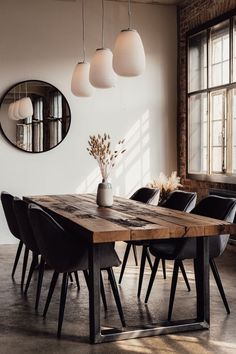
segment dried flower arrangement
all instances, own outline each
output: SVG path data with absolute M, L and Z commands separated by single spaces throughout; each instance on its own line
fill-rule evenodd
M 160 194 L 159 203 L 160 203 L 167 199 L 169 193 L 179 188 L 180 187 L 182 187 L 182 184 L 180 182 L 180 177 L 177 176 L 177 172 L 175 171 L 173 172 L 172 172 L 170 177 L 167 177 L 162 171 L 160 174 L 158 178 L 153 180 L 152 182 L 148 184 L 148 187 L 154 188 L 158 188 L 160 190 Z
M 103 182 L 107 180 L 110 174 L 112 169 L 115 165 L 119 156 L 120 156 L 126 151 L 123 147 L 124 139 L 119 141 L 117 149 L 113 151 L 111 149 L 111 139 L 109 134 L 104 133 L 102 137 L 99 133 L 97 136 L 93 135 L 94 136 L 89 136 L 89 138 L 88 142 L 89 146 L 87 149 L 90 155 L 94 157 L 94 158 L 98 163 L 101 173 L 103 180 Z

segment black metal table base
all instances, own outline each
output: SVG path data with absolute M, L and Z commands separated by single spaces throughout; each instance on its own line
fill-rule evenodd
M 153 336 L 190 331 L 209 329 L 210 325 L 209 292 L 209 242 L 208 237 L 197 237 L 197 258 L 195 261 L 196 285 L 197 295 L 197 318 L 178 321 L 164 322 L 157 326 L 158 325 L 143 326 L 138 328 L 132 327 L 124 329 L 102 329 L 100 321 L 100 274 L 99 245 L 93 244 L 90 249 L 89 264 L 89 272 L 90 284 L 89 301 L 90 323 L 90 342 L 94 344 L 99 343 Z
M 178 321 L 181 322 L 172 325 L 170 324 L 166 326 L 151 327 L 147 328 L 128 328 L 124 331 L 116 329 L 111 330 L 111 329 L 102 330 L 99 336 L 95 337 L 97 338 L 96 343 L 101 343 L 113 341 L 125 340 L 135 338 L 155 336 L 167 334 L 172 334 L 181 332 L 208 329 L 209 327 L 208 322 L 195 322 L 191 323 L 191 320 L 184 323 L 182 321 Z

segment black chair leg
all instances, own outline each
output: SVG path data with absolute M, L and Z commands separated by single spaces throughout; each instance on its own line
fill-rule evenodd
M 121 303 L 118 289 L 115 278 L 112 267 L 107 269 L 109 279 L 112 289 L 114 297 L 119 314 L 121 322 L 123 327 L 127 327 L 126 326 L 125 320 Z
M 75 271 L 74 274 L 77 286 L 78 292 L 80 289 L 80 285 L 78 273 L 79 272 Z
M 145 299 L 145 303 L 147 303 L 149 298 L 150 294 L 153 284 L 158 268 L 160 260 L 159 258 L 156 258 L 154 263 L 150 279 L 146 295 Z
M 32 276 L 36 266 L 38 265 L 38 255 L 33 255 L 32 260 L 29 271 L 28 275 L 25 289 L 24 294 L 27 294 L 28 289 L 32 278 Z
M 138 266 L 137 250 L 137 248 L 135 244 L 132 244 L 132 247 L 135 261 L 135 265 Z
M 28 259 L 29 251 L 25 246 L 25 249 L 23 263 L 22 273 L 21 280 L 21 290 L 23 293 L 24 282 L 26 271 Z
M 73 278 L 71 273 L 69 273 L 69 277 L 71 282 L 73 283 Z
M 128 258 L 131 247 L 131 243 L 127 243 L 126 249 L 125 251 L 124 258 L 122 264 L 121 271 L 118 283 L 121 284 L 121 283 L 123 276 L 126 265 Z
M 179 266 L 180 264 L 180 269 L 181 271 L 185 282 L 188 290 L 190 293 L 191 289 L 191 288 L 186 274 L 184 266 L 182 261 L 180 261 Z
M 107 304 L 106 299 L 104 286 L 102 274 L 102 272 L 100 272 L 100 277 L 101 291 L 101 295 L 104 307 L 105 312 L 106 312 L 108 308 L 107 309 Z
M 162 266 L 163 274 L 163 278 L 166 279 L 166 264 L 165 259 L 160 260 L 162 261 Z
M 60 274 L 55 271 L 54 271 L 50 286 L 46 302 L 43 314 L 43 317 L 47 317 L 46 316 L 50 303 L 55 287 L 55 286 L 59 275 Z
M 13 267 L 11 277 L 14 278 L 15 273 L 16 269 L 19 259 L 22 249 L 23 245 L 23 243 L 24 242 L 20 241 L 18 246 L 15 258 Z
M 174 263 L 174 267 L 173 271 L 171 287 L 170 297 L 169 304 L 168 317 L 168 321 L 172 320 L 171 319 L 173 308 L 174 301 L 176 289 L 177 281 L 178 277 L 178 273 L 180 265 L 180 261 L 176 260 Z
M 229 307 L 224 290 L 219 273 L 215 262 L 214 259 L 210 259 L 210 266 L 219 291 L 225 307 L 227 313 L 230 314 L 230 310 Z
M 35 309 L 36 310 L 38 309 L 39 301 L 41 292 L 42 284 L 44 273 L 45 266 L 45 262 L 42 256 L 41 257 L 40 264 L 39 266 L 38 281 L 36 294 Z
M 68 273 L 64 273 L 63 275 L 63 279 L 62 283 L 60 300 L 59 317 L 58 324 L 57 337 L 60 338 L 61 336 L 62 325 L 64 316 L 64 312 L 65 308 L 66 299 L 68 284 Z
M 152 270 L 153 267 L 151 258 L 150 253 L 148 247 L 147 249 L 147 254 L 146 254 L 149 265 L 151 270 Z
M 145 268 L 145 264 L 147 256 L 147 247 L 145 244 L 142 249 L 142 253 L 141 260 L 139 276 L 139 281 L 138 288 L 137 297 L 140 298 L 141 291 L 143 279 L 144 272 Z
M 87 270 L 84 270 L 83 272 L 86 284 L 88 289 L 89 289 L 89 275 Z

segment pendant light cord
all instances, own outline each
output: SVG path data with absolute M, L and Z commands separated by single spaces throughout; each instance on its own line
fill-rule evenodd
M 82 26 L 83 28 L 82 33 L 83 49 L 83 62 L 87 61 L 86 60 L 86 56 L 85 41 L 85 20 L 84 5 L 84 0 L 82 0 Z
M 28 96 L 27 91 L 27 81 L 25 84 L 26 94 L 26 98 Z
M 104 50 L 104 19 L 105 13 L 104 0 L 102 0 L 102 47 Z
M 129 28 L 127 29 L 131 29 L 131 0 L 128 0 L 128 9 L 129 23 Z

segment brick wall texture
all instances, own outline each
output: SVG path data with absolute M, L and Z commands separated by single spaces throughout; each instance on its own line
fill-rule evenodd
M 191 180 L 187 178 L 187 147 L 186 149 L 187 135 L 186 86 L 187 75 L 186 70 L 186 61 L 187 57 L 186 52 L 186 33 L 190 30 L 195 28 L 233 9 L 236 9 L 236 0 L 185 0 L 178 8 L 178 106 L 177 129 L 177 133 L 178 149 L 177 153 L 178 159 L 178 172 L 181 177 L 181 180 L 185 190 L 197 191 L 199 199 L 200 199 L 207 195 L 209 188 L 214 188 L 232 190 L 236 191 L 236 184 L 227 184 L 199 181 Z

